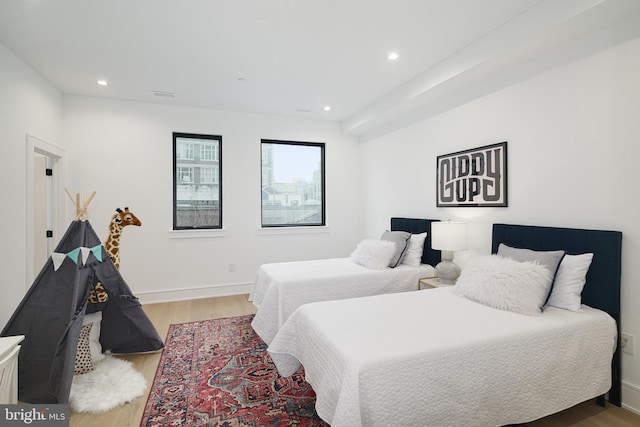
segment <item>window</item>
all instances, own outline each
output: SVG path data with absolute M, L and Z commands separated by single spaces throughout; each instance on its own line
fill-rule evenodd
M 194 182 L 194 168 L 192 167 L 177 167 L 176 177 L 177 176 L 178 183 L 183 184 L 190 184 Z
M 324 161 L 324 154 L 325 144 L 319 143 L 261 140 L 262 175 L 261 191 L 262 197 L 262 227 L 309 226 L 325 226 Z
M 218 146 L 216 145 L 211 144 L 209 145 L 201 145 L 201 160 L 206 161 L 217 161 L 218 159 Z
M 222 229 L 222 197 L 221 174 L 221 151 L 222 137 L 217 135 L 208 135 L 177 133 L 173 133 L 173 170 L 174 174 L 173 203 L 173 230 L 190 229 Z
M 194 145 L 190 143 L 185 142 L 181 142 L 183 143 L 179 144 L 176 156 L 179 159 L 189 160 L 193 160 L 194 158 Z
M 200 183 L 215 184 L 218 182 L 218 176 L 219 172 L 218 167 L 200 167 Z

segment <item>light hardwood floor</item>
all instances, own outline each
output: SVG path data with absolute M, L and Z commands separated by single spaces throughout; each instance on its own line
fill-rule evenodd
M 166 303 L 144 305 L 143 308 L 155 326 L 161 337 L 165 338 L 170 324 L 182 323 L 210 319 L 245 315 L 255 313 L 254 305 L 247 301 L 247 295 L 232 296 Z M 640 426 L 640 416 L 624 409 L 607 404 L 606 408 L 601 408 L 593 402 L 586 402 L 570 409 L 528 424 L 532 427 L 563 427 L 570 426 L 625 427 Z M 70 427 L 110 427 L 139 426 L 148 394 L 147 390 L 146 394 L 133 402 L 103 414 L 71 414 Z M 140 355 L 131 355 L 124 358 L 133 362 L 136 369 L 144 375 L 148 382 L 149 390 L 153 381 L 160 357 L 160 353 Z

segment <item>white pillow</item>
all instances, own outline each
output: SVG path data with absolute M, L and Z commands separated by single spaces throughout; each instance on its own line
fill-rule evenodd
M 102 347 L 99 340 L 100 338 L 100 333 L 102 316 L 102 312 L 99 311 L 94 313 L 89 314 L 85 314 L 83 321 L 83 326 L 91 323 L 92 325 L 89 337 L 89 347 L 91 355 L 91 358 L 94 363 L 102 360 L 106 357 L 102 351 Z
M 418 234 L 412 234 L 409 241 L 409 245 L 404 257 L 401 262 L 401 264 L 405 264 L 416 267 L 420 266 L 423 253 L 424 245 L 425 240 L 427 236 L 426 232 Z
M 387 268 L 396 251 L 396 244 L 393 242 L 385 240 L 380 240 L 366 239 L 360 242 L 350 257 L 353 262 L 371 269 L 381 270 Z
M 593 258 L 593 253 L 587 253 L 579 255 L 565 255 L 559 267 L 547 305 L 565 309 L 572 311 L 581 311 L 581 294 L 586 282 L 586 276 Z
M 453 293 L 494 308 L 529 315 L 537 315 L 541 313 L 551 285 L 551 272 L 544 266 L 534 261 L 521 262 L 495 255 L 485 255 L 472 258 L 466 265 L 452 290 Z

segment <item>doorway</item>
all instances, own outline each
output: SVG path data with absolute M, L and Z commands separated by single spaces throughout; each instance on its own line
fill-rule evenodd
M 29 287 L 53 251 L 55 243 L 60 239 L 62 230 L 59 225 L 61 219 L 59 214 L 61 189 L 63 181 L 62 176 L 63 170 L 62 166 L 64 150 L 52 144 L 27 133 L 26 142 L 26 204 L 26 222 L 27 237 L 26 242 L 26 286 Z

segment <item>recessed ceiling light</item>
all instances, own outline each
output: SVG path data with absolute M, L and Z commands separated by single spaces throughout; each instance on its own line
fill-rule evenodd
M 331 107 L 329 106 L 324 106 L 324 111 L 330 111 L 331 109 Z
M 387 59 L 393 61 L 398 59 L 399 58 L 399 54 L 396 52 L 391 52 L 387 57 Z
M 96 83 L 101 86 L 107 86 L 108 84 L 109 83 L 105 80 L 102 79 L 98 80 L 97 79 Z

